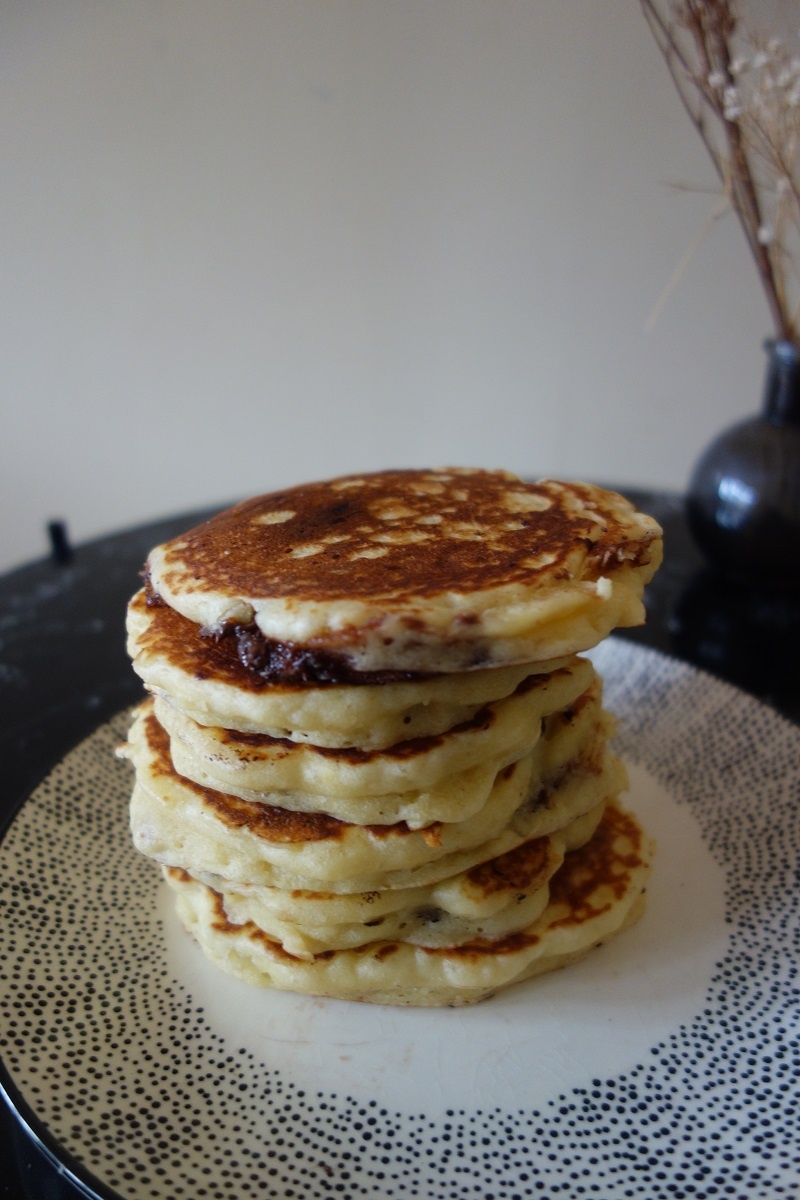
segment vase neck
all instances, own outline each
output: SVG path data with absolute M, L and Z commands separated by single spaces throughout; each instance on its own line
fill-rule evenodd
M 787 340 L 776 340 L 765 343 L 768 354 L 768 365 L 763 404 L 764 416 L 770 421 L 776 424 L 800 424 L 800 348 Z

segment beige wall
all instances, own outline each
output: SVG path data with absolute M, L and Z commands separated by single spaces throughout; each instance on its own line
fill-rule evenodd
M 0 215 L 4 263 L 0 275 L 0 569 L 45 552 L 45 521 L 64 516 L 76 541 L 154 517 L 328 474 L 396 465 L 481 464 L 521 472 L 682 487 L 699 449 L 720 427 L 756 408 L 769 317 L 734 220 L 720 220 L 705 238 L 653 329 L 645 324 L 669 275 L 713 209 L 711 168 L 678 100 L 635 0 L 45 0 L 8 0 L 0 6 Z

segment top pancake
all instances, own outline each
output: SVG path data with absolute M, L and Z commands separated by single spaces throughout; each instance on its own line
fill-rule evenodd
M 347 682 L 375 672 L 437 673 L 558 658 L 590 648 L 617 626 L 642 622 L 641 593 L 661 561 L 661 530 L 617 494 L 590 485 L 549 481 L 529 484 L 506 472 L 449 469 L 388 471 L 309 484 L 247 500 L 151 552 L 147 567 L 151 591 L 182 615 L 216 635 L 235 634 L 243 661 L 265 677 Z

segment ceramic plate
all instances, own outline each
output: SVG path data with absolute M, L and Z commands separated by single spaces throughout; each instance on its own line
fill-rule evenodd
M 797 1000 L 800 809 L 800 730 L 734 689 L 654 652 L 612 638 L 593 655 L 606 681 L 607 704 L 620 716 L 618 746 L 632 774 L 628 801 L 659 845 L 646 915 L 637 926 L 570 969 L 518 986 L 472 1009 L 392 1009 L 263 992 L 229 979 L 209 965 L 178 926 L 155 868 L 131 849 L 127 831 L 129 766 L 112 755 L 127 726 L 123 715 L 79 745 L 22 806 L 0 847 L 3 916 L 0 925 L 0 1033 L 5 1087 L 15 1107 L 46 1147 L 89 1192 L 127 1200 L 239 1200 L 245 1196 L 302 1200 L 409 1197 L 439 1200 L 539 1197 L 774 1199 L 799 1195 Z

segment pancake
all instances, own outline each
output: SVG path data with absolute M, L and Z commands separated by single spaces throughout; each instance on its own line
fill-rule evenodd
M 197 759 L 216 786 L 258 792 L 293 790 L 338 798 L 362 798 L 394 792 L 429 789 L 454 775 L 494 759 L 499 769 L 526 754 L 538 740 L 543 717 L 574 704 L 586 690 L 595 675 L 590 661 L 577 658 L 572 666 L 550 675 L 528 677 L 511 696 L 483 706 L 469 720 L 437 735 L 406 740 L 380 750 L 322 748 L 264 734 L 244 733 L 197 724 L 159 697 L 154 706 L 159 723 L 168 731 L 173 748 L 180 746 L 186 754 L 184 761 Z
M 303 902 L 297 904 L 294 891 L 238 885 L 216 877 L 195 877 L 221 895 L 228 920 L 238 925 L 252 923 L 290 954 L 309 960 L 326 951 L 361 947 L 371 942 L 398 939 L 420 946 L 441 947 L 460 945 L 479 937 L 497 940 L 527 927 L 541 915 L 549 900 L 548 881 L 563 863 L 565 852 L 585 844 L 595 832 L 606 806 L 602 803 L 555 835 L 531 839 L 502 856 L 457 875 L 443 884 L 378 893 L 373 892 L 350 896 L 302 893 Z M 354 918 L 343 917 L 342 910 L 349 907 L 357 912 Z
M 462 944 L 479 936 L 497 938 L 527 926 L 540 915 L 548 901 L 548 881 L 562 863 L 566 842 L 581 844 L 590 837 L 602 814 L 602 805 L 570 826 L 569 835 L 532 839 L 507 854 L 455 877 L 447 889 L 434 886 L 406 889 L 397 892 L 361 894 L 377 898 L 387 896 L 394 902 L 380 914 L 369 904 L 367 920 L 336 920 L 337 896 L 317 894 L 314 905 L 305 904 L 303 917 L 293 911 L 292 892 L 284 893 L 283 903 L 276 902 L 272 893 L 280 889 L 244 887 L 225 880 L 200 878 L 222 896 L 228 919 L 237 924 L 253 923 L 295 957 L 310 959 L 325 951 L 360 947 L 374 941 L 398 938 L 418 945 L 443 946 Z M 474 896 L 472 906 L 463 905 L 465 892 Z M 462 910 L 453 913 L 447 899 L 453 899 Z M 440 896 L 442 903 L 434 903 L 431 897 Z M 315 915 L 309 920 L 308 907 Z M 463 911 L 466 906 L 477 911 Z
M 634 922 L 641 915 L 652 849 L 633 817 L 613 803 L 607 807 L 593 837 L 581 847 L 569 852 L 550 881 L 548 901 L 541 914 L 522 930 L 494 939 L 481 936 L 456 946 L 418 944 L 410 940 L 382 939 L 347 949 L 329 949 L 304 957 L 291 953 L 244 914 L 232 919 L 223 894 L 180 871 L 167 871 L 168 882 L 175 892 L 178 916 L 212 962 L 229 973 L 252 984 L 348 1000 L 422 1006 L 461 1006 L 483 1000 L 501 988 L 574 962 Z
M 235 637 L 239 656 L 255 674 L 284 681 L 383 682 L 403 672 L 430 674 L 547 661 L 592 648 L 615 627 L 643 621 L 642 590 L 661 560 L 661 530 L 619 495 L 590 485 L 544 481 L 533 485 L 505 472 L 454 469 L 391 471 L 344 477 L 280 491 L 246 501 L 151 551 L 147 566 L 150 594 L 215 637 Z
M 549 899 L 548 882 L 569 851 L 585 844 L 596 830 L 605 809 L 604 801 L 553 835 L 528 839 L 512 850 L 437 883 L 401 889 L 339 894 L 238 884 L 217 876 L 199 875 L 192 876 L 222 895 L 228 917 L 239 924 L 253 922 L 293 955 L 310 958 L 326 949 L 348 948 L 397 937 L 422 945 L 456 945 L 481 936 L 500 937 L 527 926 L 544 908 Z
M 403 821 L 415 830 L 435 822 L 465 821 L 477 815 L 489 803 L 498 775 L 517 758 L 526 756 L 502 752 L 463 770 L 458 769 L 422 789 L 397 792 L 354 792 L 346 787 L 327 792 L 280 788 L 278 779 L 266 774 L 267 790 L 244 787 L 249 772 L 247 762 L 238 770 L 209 757 L 197 758 L 178 736 L 170 735 L 170 758 L 177 774 L 205 787 L 223 791 L 240 798 L 300 812 L 324 813 L 355 824 L 391 824 Z M 601 709 L 601 684 L 596 677 L 588 689 L 559 712 L 546 715 L 529 733 L 532 779 L 551 775 L 564 763 L 577 756 L 582 747 L 607 737 L 614 725 L 611 717 Z M 158 718 L 161 710 L 157 701 L 153 710 L 163 730 L 170 733 L 170 723 Z M 328 780 L 341 783 L 334 760 Z M 290 754 L 301 748 L 291 746 Z
M 642 591 L 662 560 L 661 529 L 616 493 L 581 483 L 525 482 L 507 472 L 447 469 L 391 471 L 342 477 L 254 497 L 152 550 L 126 618 L 128 651 L 149 696 L 136 710 L 122 754 L 134 767 L 129 823 L 134 845 L 162 869 L 181 920 L 215 964 L 250 983 L 316 995 L 388 1004 L 451 1005 L 471 1004 L 513 983 L 570 963 L 629 925 L 642 912 L 652 847 L 620 802 L 628 777 L 612 746 L 613 718 L 603 710 L 601 681 L 584 653 L 618 627 L 643 621 Z
M 128 647 L 134 669 L 152 694 L 163 696 L 198 724 L 306 741 L 320 747 L 381 749 L 408 738 L 434 736 L 470 719 L 482 706 L 510 695 L 531 674 L 549 674 L 573 663 L 571 657 L 543 662 L 384 683 L 379 686 L 293 683 L 268 679 L 248 668 L 239 658 L 235 637 L 212 638 L 201 634 L 200 628 L 164 604 L 149 605 L 143 588 L 130 601 L 127 613 Z
M 411 829 L 406 823 L 358 826 L 318 812 L 305 813 L 248 801 L 198 785 L 178 775 L 171 762 L 168 738 L 146 704 L 131 728 L 126 754 L 134 762 L 137 777 L 131 801 L 131 827 L 135 846 L 160 863 L 242 882 L 303 889 L 353 892 L 418 885 L 439 880 L 506 852 L 533 836 L 543 836 L 561 828 L 625 786 L 625 771 L 602 737 L 584 746 L 572 761 L 553 764 L 553 774 L 543 780 L 534 776 L 535 751 L 500 772 L 484 809 L 466 820 Z

